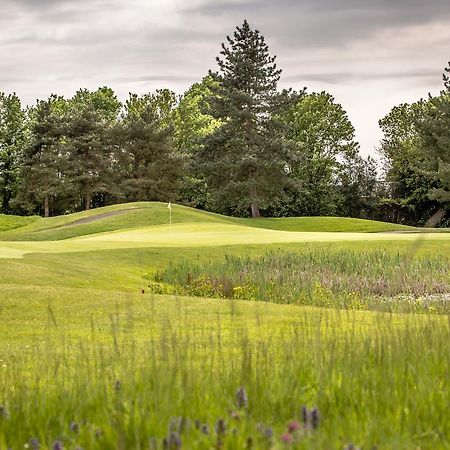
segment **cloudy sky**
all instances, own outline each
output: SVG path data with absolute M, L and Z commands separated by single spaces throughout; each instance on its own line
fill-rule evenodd
M 130 91 L 140 93 L 166 87 L 180 93 L 204 76 L 210 68 L 214 69 L 221 42 L 246 18 L 252 27 L 261 30 L 283 71 L 281 86 L 299 89 L 306 85 L 310 91 L 330 91 L 347 111 L 356 128 L 362 153 L 375 155 L 380 136 L 377 123 L 394 105 L 438 93 L 442 86 L 441 74 L 450 58 L 450 0 L 120 0 L 0 0 L 0 91 L 17 93 L 26 105 L 38 98 L 46 98 L 51 92 L 71 96 L 80 86 L 92 89 L 105 85 L 111 86 L 122 100 Z

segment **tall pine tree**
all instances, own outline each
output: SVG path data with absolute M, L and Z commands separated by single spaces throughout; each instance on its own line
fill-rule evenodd
M 206 137 L 202 148 L 195 156 L 197 170 L 205 177 L 220 210 L 241 212 L 250 210 L 252 217 L 260 217 L 260 209 L 268 206 L 272 197 L 281 193 L 285 178 L 286 156 L 283 141 L 274 118 L 279 102 L 277 87 L 281 72 L 275 64 L 275 57 L 270 55 L 268 46 L 259 31 L 251 29 L 245 20 L 243 25 L 236 29 L 233 38 L 227 37 L 227 44 L 222 44 L 222 50 L 217 60 L 219 71 L 209 73 L 215 83 L 211 83 L 212 96 L 207 101 L 210 107 L 207 112 L 223 124 Z
M 182 168 L 182 159 L 174 154 L 173 137 L 173 127 L 169 124 L 175 97 L 167 90 L 162 90 L 153 95 L 149 94 L 141 96 L 131 94 L 125 105 L 125 112 L 121 122 L 117 128 L 120 145 L 120 152 L 118 156 L 118 161 L 120 180 L 117 184 L 122 197 L 130 201 L 174 201 L 177 195 Z
M 29 140 L 24 149 L 21 164 L 21 173 L 22 183 L 16 201 L 20 205 L 26 210 L 34 211 L 36 202 L 41 203 L 45 218 L 49 216 L 52 203 L 55 199 L 67 193 L 71 185 L 65 173 L 68 165 L 68 155 L 63 145 L 64 137 L 63 117 L 67 109 L 67 102 L 61 97 L 52 94 L 47 101 L 38 101 L 37 105 L 29 110 Z
M 92 206 L 94 196 L 108 194 L 114 189 L 114 181 L 112 175 L 113 154 L 115 149 L 111 137 L 112 131 L 116 124 L 121 104 L 114 93 L 110 88 L 104 87 L 94 92 L 80 89 L 70 101 L 70 108 L 65 120 L 66 124 L 65 134 L 67 147 L 70 157 L 70 176 L 75 185 L 77 185 L 84 204 L 84 209 L 89 210 Z

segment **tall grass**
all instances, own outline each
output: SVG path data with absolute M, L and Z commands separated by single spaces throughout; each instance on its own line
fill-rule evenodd
M 42 324 L 42 335 L 27 347 L 22 340 L 11 336 L 0 347 L 0 448 L 161 449 L 165 448 L 228 449 L 342 448 L 352 442 L 365 448 L 391 449 L 424 448 L 450 448 L 450 423 L 446 418 L 450 401 L 449 380 L 449 323 L 446 318 L 420 315 L 412 316 L 288 307 L 219 300 L 205 304 L 205 316 L 194 315 L 192 303 L 199 304 L 200 300 L 144 297 L 138 302 L 126 302 L 115 307 L 105 305 L 105 317 L 97 322 L 86 317 L 79 330 L 71 331 L 61 320 L 61 314 L 49 306 L 47 323 Z M 305 404 L 308 410 L 316 406 L 320 414 L 319 426 L 304 425 L 302 408 Z M 247 400 L 236 399 L 236 391 L 244 387 Z
M 450 294 L 450 256 L 445 254 L 428 254 L 413 258 L 404 251 L 381 249 L 367 251 L 343 249 L 337 251 L 311 248 L 301 252 L 273 251 L 258 257 L 227 255 L 221 260 L 213 260 L 208 263 L 199 263 L 188 259 L 174 263 L 155 275 L 154 281 L 171 286 L 178 292 L 189 295 L 251 299 L 286 304 L 295 304 L 362 309 L 381 308 L 407 311 L 421 310 L 449 312 L 448 301 L 432 294 Z M 165 285 L 150 284 L 150 288 L 156 292 Z

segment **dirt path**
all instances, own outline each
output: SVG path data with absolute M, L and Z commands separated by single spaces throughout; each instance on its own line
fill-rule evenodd
M 95 216 L 82 218 L 70 223 L 63 225 L 57 228 L 62 228 L 91 223 L 100 220 L 120 215 L 127 213 L 127 212 L 139 210 L 144 208 L 132 208 L 134 209 L 130 209 L 115 211 L 110 212 L 96 215 Z

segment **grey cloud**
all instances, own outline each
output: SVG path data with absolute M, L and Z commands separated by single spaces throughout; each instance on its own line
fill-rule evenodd
M 204 17 L 213 20 L 233 16 L 241 22 L 246 17 L 251 24 L 264 30 L 264 34 L 286 45 L 298 46 L 299 45 L 336 47 L 359 38 L 365 37 L 385 28 L 427 23 L 434 20 L 450 20 L 450 4 L 448 0 L 325 0 L 316 1 L 306 0 L 249 0 L 240 2 L 210 1 L 197 6 L 184 8 L 182 12 L 187 17 Z
M 215 57 L 220 52 L 220 44 L 245 18 L 266 37 L 272 53 L 278 54 L 280 67 L 284 69 L 281 82 L 286 86 L 302 87 L 306 84 L 317 90 L 329 90 L 346 108 L 366 141 L 362 142 L 369 149 L 377 135 L 377 119 L 396 102 L 413 100 L 442 85 L 441 70 L 450 57 L 450 0 L 189 0 L 7 0 L 0 0 L 0 90 L 18 92 L 25 104 L 48 96 L 50 92 L 71 96 L 79 87 L 93 88 L 107 83 L 124 99 L 129 91 L 144 92 L 167 86 L 179 93 L 206 74 L 208 69 L 216 69 Z
M 425 81 L 435 80 L 439 80 L 441 76 L 441 71 L 428 69 L 416 69 L 411 71 L 385 72 L 372 72 L 368 73 L 360 72 L 345 72 L 323 73 L 304 73 L 296 75 L 291 75 L 283 77 L 283 80 L 289 82 L 296 82 L 315 81 L 324 82 L 330 84 L 337 84 L 352 83 L 362 81 L 404 79 L 413 79 Z

